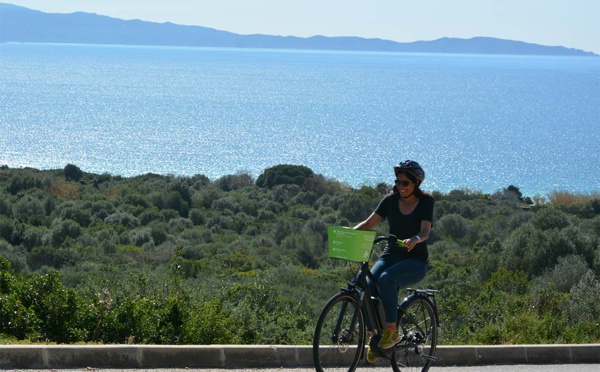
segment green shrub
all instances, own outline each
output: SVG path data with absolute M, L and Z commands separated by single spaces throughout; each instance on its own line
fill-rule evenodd
M 64 168 L 63 172 L 64 174 L 65 179 L 70 180 L 77 182 L 82 178 L 83 174 L 82 170 L 78 167 L 72 164 L 67 164 Z
M 445 215 L 439 219 L 436 224 L 436 233 L 444 237 L 449 237 L 457 241 L 461 239 L 466 236 L 470 228 L 470 222 L 465 218 L 460 215 L 456 214 L 449 214 Z
M 311 169 L 304 166 L 292 165 L 277 165 L 273 167 L 265 169 L 263 173 L 256 179 L 256 185 L 260 187 L 272 188 L 277 185 L 292 184 L 302 186 L 314 173 Z
M 537 228 L 542 230 L 561 229 L 565 228 L 569 225 L 569 221 L 568 216 L 557 208 L 550 207 L 546 207 L 539 210 L 531 220 L 531 223 Z
M 50 242 L 53 247 L 59 247 L 68 238 L 72 238 L 74 239 L 81 235 L 82 230 L 79 224 L 72 220 L 55 220 L 52 227 L 50 231 Z

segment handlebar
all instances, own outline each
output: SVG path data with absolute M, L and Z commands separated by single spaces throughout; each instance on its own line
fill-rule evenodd
M 383 241 L 385 241 L 389 239 L 389 237 L 383 236 L 379 236 L 377 237 L 376 237 L 373 244 L 377 244 Z
M 389 241 L 387 242 L 393 241 L 397 243 L 401 246 L 402 246 L 402 241 L 399 240 L 396 235 L 391 234 L 388 236 L 380 236 L 376 237 L 373 244 L 375 244 L 379 243 L 383 241 Z
M 404 245 L 403 240 L 399 239 L 396 235 L 391 234 L 387 236 L 379 236 L 375 238 L 373 245 L 374 245 L 381 242 L 386 241 L 390 243 L 395 243 L 399 249 L 404 250 L 402 251 L 408 252 L 408 248 Z

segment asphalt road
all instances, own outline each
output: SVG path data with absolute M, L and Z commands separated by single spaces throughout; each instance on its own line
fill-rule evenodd
M 467 367 L 463 366 L 455 367 L 434 367 L 430 368 L 430 372 L 511 372 L 515 371 L 522 372 L 600 372 L 600 364 L 565 364 L 557 365 L 553 364 L 551 365 L 515 365 L 485 366 Z M 314 372 L 313 368 L 273 368 L 251 369 L 240 368 L 232 369 L 132 369 L 99 369 L 89 368 L 87 369 L 52 369 L 51 372 L 154 372 L 258 372 Z M 355 371 L 360 372 L 386 372 L 391 371 L 391 367 L 380 367 L 374 368 L 360 367 Z M 49 370 L 35 370 L 31 369 L 23 370 L 10 370 L 2 369 L 2 372 L 49 372 Z

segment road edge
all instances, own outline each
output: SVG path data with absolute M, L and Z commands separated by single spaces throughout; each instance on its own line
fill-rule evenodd
M 308 367 L 313 365 L 312 346 L 263 345 L 201 345 L 197 346 L 131 345 L 0 345 L 0 369 L 20 369 L 91 368 L 191 368 Z M 555 345 L 458 346 L 439 346 L 436 353 L 440 360 L 433 365 L 484 365 L 507 364 L 567 364 L 600 363 L 600 344 L 559 344 Z

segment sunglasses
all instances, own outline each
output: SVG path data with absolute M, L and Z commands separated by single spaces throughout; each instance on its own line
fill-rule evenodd
M 411 183 L 411 181 L 407 180 L 402 180 L 404 181 L 399 180 L 395 180 L 395 184 L 401 186 L 406 187 L 410 185 Z

